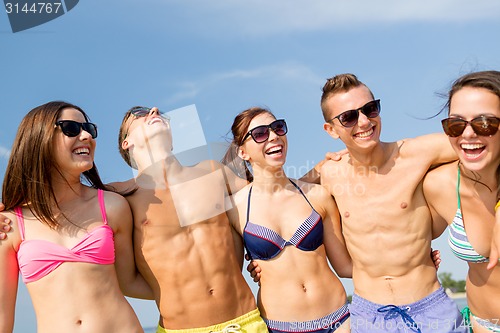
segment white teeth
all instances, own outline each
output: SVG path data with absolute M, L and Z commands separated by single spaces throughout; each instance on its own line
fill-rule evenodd
M 87 154 L 87 156 L 90 152 L 91 151 L 87 148 L 78 148 L 73 151 L 73 153 L 80 155 L 85 154 Z
M 461 144 L 461 148 L 464 149 L 472 150 L 475 149 L 480 149 L 484 147 L 484 145 L 480 143 L 471 144 L 467 144 L 463 143 L 465 144 Z
M 271 149 L 266 150 L 266 153 L 269 154 L 275 153 L 281 151 L 282 149 L 282 147 L 280 146 L 276 146 L 274 147 L 269 148 Z
M 369 130 L 364 132 L 358 133 L 357 132 L 356 136 L 362 138 L 369 137 L 373 132 L 373 128 L 372 128 Z

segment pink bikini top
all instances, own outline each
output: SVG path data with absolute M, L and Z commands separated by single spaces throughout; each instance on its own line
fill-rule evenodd
M 19 269 L 25 284 L 39 280 L 53 271 L 62 264 L 66 262 L 80 262 L 100 264 L 113 264 L 115 259 L 114 246 L 113 231 L 107 222 L 103 194 L 103 190 L 98 190 L 98 199 L 104 224 L 91 230 L 80 242 L 70 249 L 58 244 L 44 240 L 36 239 L 31 239 L 25 240 L 25 232 L 23 215 L 20 206 L 14 209 L 17 216 L 18 224 L 22 241 L 19 247 L 17 254 Z

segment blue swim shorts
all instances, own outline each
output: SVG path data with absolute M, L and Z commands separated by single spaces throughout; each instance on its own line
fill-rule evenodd
M 373 303 L 355 294 L 353 295 L 350 307 L 351 319 L 351 332 L 360 333 L 391 333 L 395 332 L 416 333 L 467 333 L 467 326 L 463 322 L 462 316 L 455 302 L 445 293 L 442 287 L 415 303 L 403 305 L 386 305 Z

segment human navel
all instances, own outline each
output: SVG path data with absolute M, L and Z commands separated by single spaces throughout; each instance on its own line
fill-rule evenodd
M 386 275 L 385 280 L 387 283 L 387 290 L 389 294 L 393 295 L 394 293 L 394 291 L 392 283 L 394 279 L 394 278 L 390 276 L 387 276 Z
M 405 202 L 402 202 L 400 205 L 400 206 L 402 209 L 406 209 L 408 206 L 409 205 Z
M 81 326 L 82 324 L 82 320 L 77 320 L 76 323 L 76 325 Z
M 209 293 L 210 295 L 214 295 L 215 291 L 212 287 L 210 290 L 209 288 Z
M 303 284 L 302 283 L 302 288 L 304 292 L 307 292 L 307 289 L 305 285 Z

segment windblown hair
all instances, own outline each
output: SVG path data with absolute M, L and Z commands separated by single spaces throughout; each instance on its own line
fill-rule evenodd
M 268 114 L 275 118 L 274 114 L 269 109 L 258 107 L 252 107 L 241 112 L 236 116 L 231 127 L 231 132 L 233 137 L 230 143 L 230 146 L 221 161 L 221 162 L 226 165 L 237 175 L 241 178 L 248 180 L 249 182 L 253 181 L 253 176 L 249 168 L 248 162 L 245 161 L 238 156 L 237 150 L 243 143 L 243 139 L 249 131 L 249 125 L 254 118 L 262 114 Z
M 352 89 L 361 86 L 366 86 L 370 93 L 374 99 L 374 96 L 370 89 L 353 74 L 347 73 L 345 74 L 339 74 L 333 77 L 329 78 L 322 88 L 321 107 L 324 119 L 326 121 L 330 118 L 330 114 L 326 107 L 326 100 L 331 96 L 337 93 L 343 92 L 347 92 Z
M 35 217 L 52 228 L 56 228 L 59 224 L 54 217 L 55 208 L 59 209 L 52 186 L 52 174 L 55 170 L 62 176 L 62 172 L 55 163 L 54 140 L 56 128 L 55 124 L 64 108 L 74 108 L 82 113 L 86 121 L 90 121 L 85 112 L 77 106 L 63 101 L 52 101 L 34 108 L 24 117 L 19 126 L 12 148 L 3 183 L 2 198 L 6 211 L 25 204 Z M 95 163 L 91 169 L 82 173 L 82 180 L 86 180 L 93 188 L 106 189 L 98 173 Z
M 500 101 L 500 72 L 492 70 L 490 71 L 480 71 L 467 74 L 462 76 L 455 81 L 454 81 L 450 90 L 447 95 L 447 101 L 443 109 L 448 110 L 449 115 L 451 101 L 456 92 L 466 87 L 477 88 L 481 88 L 486 89 L 497 96 Z M 496 169 L 497 187 L 497 199 L 500 199 L 500 165 Z

